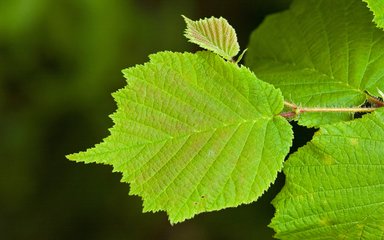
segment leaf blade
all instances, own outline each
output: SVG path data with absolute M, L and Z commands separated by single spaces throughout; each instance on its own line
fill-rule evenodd
M 262 79 L 281 89 L 286 100 L 296 104 L 311 107 L 354 107 L 362 105 L 366 99 L 366 91 L 378 97 L 377 88 L 382 88 L 384 83 L 382 67 L 384 63 L 383 53 L 384 45 L 384 33 L 378 29 L 371 21 L 371 14 L 361 1 L 351 1 L 347 0 L 335 1 L 328 0 L 314 1 L 295 0 L 289 10 L 268 17 L 252 35 L 246 60 L 247 65 Z M 297 119 L 299 124 L 312 127 L 324 124 L 348 120 L 353 118 L 352 114 L 329 113 L 304 113 Z
M 236 33 L 233 27 L 222 17 L 218 18 L 213 17 L 209 18 L 201 19 L 197 21 L 193 21 L 186 17 L 182 15 L 187 25 L 185 32 L 185 37 L 191 42 L 196 44 L 205 49 L 212 51 L 226 59 L 230 60 L 239 53 L 240 49 L 237 39 Z
M 68 156 L 69 159 L 88 163 L 93 162 L 113 165 L 114 171 L 123 173 L 122 181 L 130 183 L 130 194 L 142 196 L 144 211 L 166 211 L 172 224 L 192 217 L 198 213 L 217 210 L 255 201 L 269 186 L 275 179 L 291 144 L 292 138 L 291 128 L 287 121 L 278 115 L 284 106 L 281 93 L 270 85 L 260 81 L 246 68 L 229 63 L 212 53 L 202 52 L 196 54 L 163 52 L 150 56 L 151 62 L 123 71 L 129 82 L 125 88 L 114 94 L 119 109 L 112 116 L 115 126 L 110 130 L 111 135 L 94 148 L 84 152 Z M 274 149 L 277 145 L 282 148 Z
M 379 28 L 384 29 L 384 3 L 381 1 L 363 0 L 363 1 L 367 3 L 368 7 L 370 8 L 373 13 L 374 17 L 373 21 L 376 23 Z
M 317 132 L 311 142 L 289 157 L 283 170 L 286 176 L 286 183 L 283 189 L 273 201 L 276 210 L 276 214 L 271 224 L 277 233 L 276 237 L 283 239 L 311 239 L 315 238 L 340 239 L 379 239 L 384 233 L 384 181 L 383 170 L 384 162 L 382 157 L 384 146 L 384 111 L 380 109 L 373 113 L 365 115 L 362 119 L 358 119 L 350 122 L 340 123 L 324 126 Z

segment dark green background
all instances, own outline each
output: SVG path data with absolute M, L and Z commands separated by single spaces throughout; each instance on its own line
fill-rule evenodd
M 147 61 L 148 54 L 163 50 L 180 51 L 196 51 L 197 47 L 187 42 L 183 35 L 184 25 L 181 13 L 193 19 L 212 16 L 224 16 L 236 28 L 242 49 L 246 47 L 249 36 L 266 15 L 287 8 L 290 0 L 229 1 L 187 0 L 55 0 L 0 0 L 0 239 L 161 239 L 178 240 L 197 239 L 272 239 L 273 231 L 267 227 L 274 211 L 270 202 L 283 184 L 283 177 L 256 203 L 212 213 L 201 214 L 193 219 L 171 227 L 165 213 L 141 213 L 141 199 L 135 196 L 128 196 L 129 184 L 120 183 L 120 174 L 111 172 L 111 166 L 77 164 L 66 160 L 65 155 L 91 147 L 107 136 L 112 123 L 108 116 L 117 109 L 110 93 L 124 86 L 125 82 L 120 70 Z

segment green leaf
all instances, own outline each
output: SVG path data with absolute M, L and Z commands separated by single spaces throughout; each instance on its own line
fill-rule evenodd
M 366 90 L 375 96 L 379 95 L 377 89 L 384 89 L 384 32 L 377 28 L 371 20 L 372 16 L 369 10 L 362 1 L 354 0 L 295 0 L 289 10 L 268 17 L 252 35 L 246 58 L 246 62 L 259 78 L 268 82 L 281 89 L 286 100 L 308 107 L 356 107 L 364 103 L 366 99 Z M 301 125 L 314 126 L 351 119 L 353 115 L 342 113 L 304 113 L 298 120 Z
M 277 237 L 285 239 L 381 239 L 384 235 L 384 112 L 381 108 L 373 113 L 365 115 L 362 119 L 347 122 L 324 126 L 316 133 L 312 141 L 295 153 L 291 155 L 285 164 L 284 171 L 286 178 L 286 184 L 273 202 L 276 209 L 276 214 L 271 224 L 277 233 Z
M 237 39 L 236 33 L 234 29 L 227 21 L 227 20 L 221 17 L 217 18 L 214 17 L 202 19 L 197 21 L 193 21 L 184 16 L 183 17 L 187 25 L 185 32 L 185 36 L 189 39 L 189 41 L 198 45 L 203 48 L 211 51 L 219 55 L 228 60 L 232 60 L 233 57 L 237 55 L 240 49 Z
M 384 1 L 380 0 L 362 0 L 367 3 L 369 8 L 370 8 L 374 15 L 374 19 L 373 20 L 377 25 L 380 28 L 384 29 Z
M 153 211 L 164 210 L 168 213 L 170 221 L 174 223 L 190 218 L 199 213 L 221 209 L 255 201 L 270 185 L 275 179 L 291 144 L 292 134 L 290 124 L 279 115 L 283 107 L 283 99 L 280 91 L 269 84 L 258 80 L 253 73 L 246 68 L 227 62 L 215 54 L 208 52 L 199 52 L 198 54 L 162 52 L 151 56 L 149 63 L 124 70 L 124 74 L 128 81 L 128 86 L 114 94 L 119 109 L 112 116 L 115 126 L 110 130 L 111 135 L 94 148 L 67 157 L 72 160 L 88 163 L 93 162 L 113 165 L 114 171 L 123 173 L 122 181 L 130 183 L 130 194 L 142 196 L 144 203 L 144 211 Z

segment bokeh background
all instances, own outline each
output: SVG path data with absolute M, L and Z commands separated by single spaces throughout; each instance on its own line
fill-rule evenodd
M 265 195 L 255 203 L 217 212 L 200 214 L 193 219 L 171 227 L 165 213 L 142 213 L 141 198 L 134 196 L 128 196 L 129 184 L 120 183 L 121 174 L 112 172 L 110 166 L 77 164 L 66 160 L 65 155 L 91 147 L 107 136 L 112 123 L 108 116 L 117 109 L 110 94 L 125 85 L 121 69 L 145 62 L 149 54 L 164 50 L 179 51 L 197 51 L 196 47 L 186 41 L 183 35 L 184 25 L 181 13 L 193 19 L 212 16 L 223 16 L 236 28 L 242 49 L 246 48 L 250 33 L 267 15 L 287 8 L 291 0 L 241 0 L 233 1 L 211 0 L 8 0 L 0 0 L 0 239 L 109 239 L 113 240 L 128 239 L 204 240 L 219 239 L 272 239 L 273 231 L 267 227 L 273 215 L 274 210 L 270 202 L 283 185 L 283 176 L 279 174 L 279 179 Z M 296 136 L 295 148 L 311 136 L 306 131 Z

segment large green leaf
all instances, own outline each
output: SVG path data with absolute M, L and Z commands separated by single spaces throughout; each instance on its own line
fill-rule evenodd
M 197 21 L 193 21 L 184 16 L 183 16 L 186 23 L 187 27 L 185 31 L 185 35 L 189 40 L 191 42 L 197 44 L 201 47 L 208 50 L 212 51 L 219 55 L 228 60 L 232 60 L 233 57 L 237 55 L 240 49 L 237 39 L 236 33 L 234 29 L 227 21 L 227 20 L 221 17 L 217 18 L 214 17 L 202 19 Z
M 384 1 L 380 0 L 362 0 L 367 3 L 369 8 L 370 8 L 374 15 L 374 19 L 373 19 L 377 26 L 384 29 Z
M 246 68 L 226 61 L 215 54 L 208 52 L 201 52 L 196 54 L 163 52 L 150 56 L 150 63 L 123 70 L 129 85 L 114 94 L 119 109 L 111 116 L 115 124 L 104 142 L 85 152 L 69 155 L 69 159 L 86 163 L 95 162 L 113 165 L 114 171 L 123 173 L 122 181 L 130 183 L 130 194 L 139 195 L 144 199 L 144 211 L 166 210 L 171 222 L 175 223 L 192 217 L 197 213 L 216 210 L 254 201 L 266 190 L 275 179 L 291 144 L 292 136 L 291 128 L 287 121 L 278 115 L 283 108 L 283 99 L 280 91 L 269 84 L 258 80 L 253 73 Z
M 295 0 L 289 10 L 267 17 L 260 27 L 253 33 L 250 42 L 246 62 L 260 79 L 271 83 L 282 90 L 285 99 L 299 105 L 314 107 L 350 107 L 362 105 L 366 98 L 365 90 L 378 97 L 378 89 L 384 89 L 384 32 L 377 28 L 372 21 L 372 14 L 363 2 L 359 0 Z M 299 123 L 308 126 L 318 126 L 322 124 L 351 119 L 352 115 L 337 113 L 308 113 L 300 115 Z
M 276 209 L 276 215 L 271 225 L 277 233 L 277 237 L 284 239 L 383 239 L 384 231 L 384 111 L 381 109 L 373 113 L 366 115 L 361 119 L 322 127 L 315 135 L 312 141 L 289 158 L 285 164 L 284 171 L 286 178 L 286 183 L 283 189 L 278 195 L 273 202 Z

